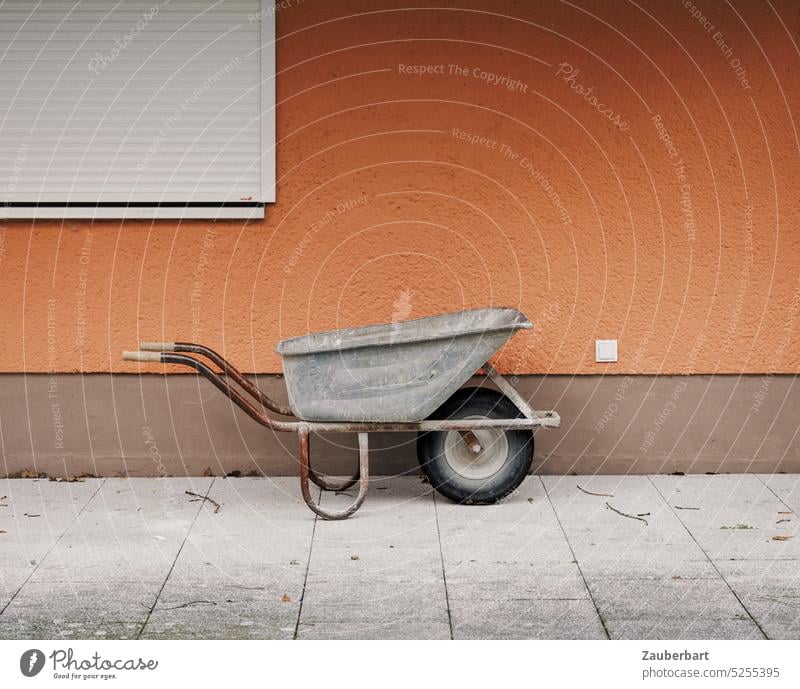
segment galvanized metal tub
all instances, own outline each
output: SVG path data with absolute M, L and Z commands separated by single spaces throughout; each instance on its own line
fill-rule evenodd
M 397 422 L 419 421 L 428 417 L 459 388 L 518 330 L 533 327 L 524 314 L 513 308 L 483 308 L 400 322 L 325 332 L 284 340 L 275 349 L 283 358 L 283 366 L 290 407 L 297 417 L 309 421 Z

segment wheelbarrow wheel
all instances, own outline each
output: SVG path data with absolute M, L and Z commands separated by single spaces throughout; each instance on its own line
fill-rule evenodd
M 434 488 L 447 498 L 462 504 L 481 504 L 494 503 L 511 493 L 521 484 L 531 467 L 534 447 L 533 434 L 527 430 L 479 429 L 467 435 L 457 431 L 419 433 L 417 441 L 418 458 L 423 472 Z M 429 418 L 438 419 L 501 419 L 518 418 L 523 416 L 511 400 L 495 390 L 484 388 L 462 388 Z

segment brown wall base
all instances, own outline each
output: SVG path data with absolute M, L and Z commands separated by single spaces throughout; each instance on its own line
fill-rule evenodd
M 234 471 L 280 475 L 297 474 L 296 438 L 290 434 L 276 434 L 259 427 L 203 380 L 191 375 L 1 374 L 0 379 L 0 477 L 31 469 L 52 476 L 91 474 L 102 476 L 136 476 L 224 474 Z M 562 415 L 562 429 L 537 432 L 534 468 L 540 473 L 800 472 L 800 385 L 795 376 L 702 376 L 525 376 L 516 380 L 517 387 L 539 409 L 556 409 Z M 371 438 L 373 474 L 417 473 L 413 434 L 376 434 Z M 318 469 L 334 474 L 349 474 L 355 466 L 354 436 L 314 438 L 312 455 Z M 284 399 L 282 380 L 275 376 L 261 376 L 258 381 L 273 397 Z

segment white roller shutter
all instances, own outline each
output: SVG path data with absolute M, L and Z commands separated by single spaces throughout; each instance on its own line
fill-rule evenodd
M 0 11 L 0 217 L 263 217 L 263 202 L 274 201 L 274 3 L 257 0 L 121 0 L 5 0 Z

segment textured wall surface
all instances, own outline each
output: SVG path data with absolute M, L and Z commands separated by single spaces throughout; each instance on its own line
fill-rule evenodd
M 518 306 L 538 325 L 505 348 L 499 367 L 529 373 L 637 373 L 797 372 L 800 365 L 800 264 L 798 136 L 800 11 L 793 1 L 555 2 L 442 0 L 440 9 L 414 9 L 428 2 L 287 0 L 278 9 L 278 203 L 267 208 L 265 222 L 0 222 L 0 371 L 137 371 L 119 360 L 119 352 L 142 339 L 196 339 L 218 348 L 248 371 L 279 371 L 275 341 L 305 332 L 493 304 Z M 619 338 L 620 362 L 611 366 L 594 364 L 594 338 Z

